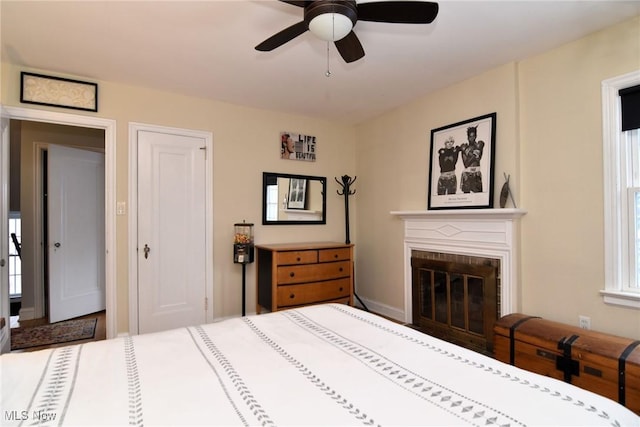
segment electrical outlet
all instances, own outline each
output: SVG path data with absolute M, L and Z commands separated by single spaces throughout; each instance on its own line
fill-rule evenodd
M 590 330 L 591 328 L 591 321 L 590 317 L 580 315 L 579 318 L 579 327 L 586 330 Z

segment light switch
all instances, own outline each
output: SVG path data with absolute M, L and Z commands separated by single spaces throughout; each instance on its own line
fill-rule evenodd
M 125 215 L 126 213 L 126 202 L 122 201 L 118 201 L 117 204 L 116 214 L 119 215 Z

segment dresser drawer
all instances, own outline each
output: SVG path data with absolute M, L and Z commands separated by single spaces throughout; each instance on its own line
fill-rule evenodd
M 277 281 L 278 285 L 308 282 L 333 279 L 345 277 L 349 277 L 351 273 L 351 265 L 350 261 L 340 261 L 338 262 L 293 266 L 279 266 L 277 269 Z
M 281 252 L 277 254 L 277 265 L 288 265 L 305 264 L 318 263 L 318 250 L 304 250 L 302 251 L 293 251 Z
M 325 249 L 319 250 L 319 262 L 328 262 L 346 260 L 350 260 L 351 256 L 351 252 L 350 248 L 334 248 L 330 249 Z
M 323 282 L 308 283 L 295 285 L 278 286 L 278 307 L 284 307 L 295 306 L 332 300 L 350 296 L 350 278 L 343 279 L 334 280 Z

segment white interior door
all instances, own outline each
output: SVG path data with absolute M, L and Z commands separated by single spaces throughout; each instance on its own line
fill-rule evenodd
M 49 287 L 49 321 L 55 322 L 96 312 L 105 309 L 105 255 L 104 154 L 61 146 L 51 144 L 48 148 L 48 233 Z
M 199 137 L 154 131 L 139 130 L 137 135 L 138 147 L 138 225 L 137 257 L 138 263 L 138 332 L 144 333 L 204 323 L 207 309 L 206 290 L 206 209 L 205 141 Z

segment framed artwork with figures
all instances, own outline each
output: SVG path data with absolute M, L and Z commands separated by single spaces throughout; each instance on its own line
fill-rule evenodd
M 495 151 L 496 114 L 495 112 L 431 130 L 430 160 L 428 190 L 428 210 L 444 209 L 493 208 L 494 165 Z

